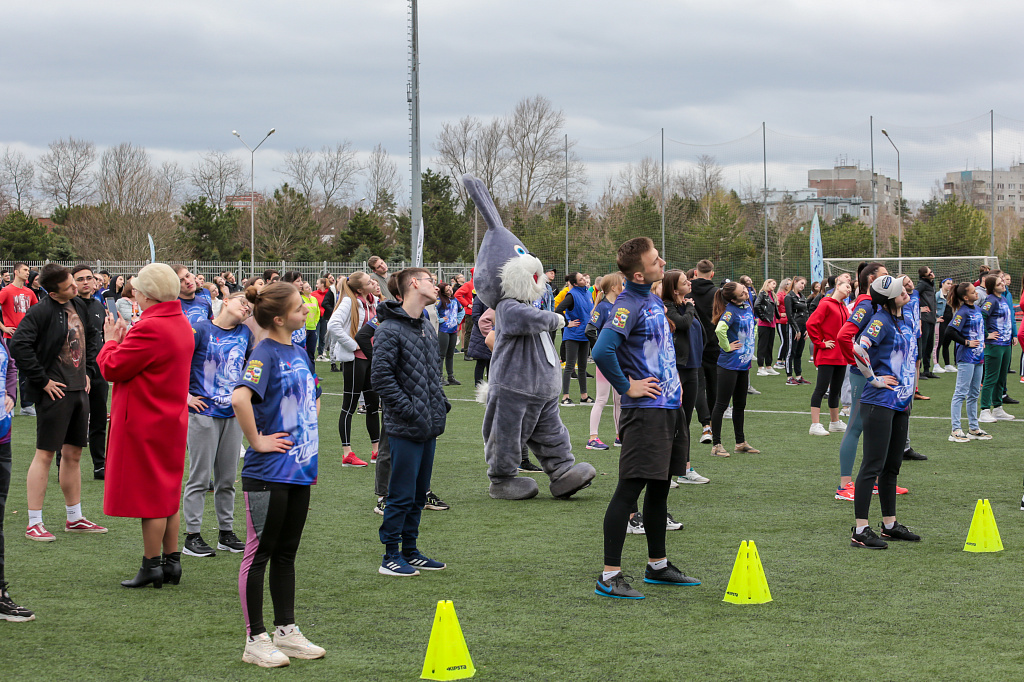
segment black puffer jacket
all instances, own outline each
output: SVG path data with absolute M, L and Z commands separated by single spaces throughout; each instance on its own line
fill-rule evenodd
M 417 442 L 427 441 L 443 433 L 446 425 L 446 414 L 452 408 L 440 385 L 440 360 L 437 336 L 431 324 L 423 317 L 412 319 L 397 301 L 383 301 L 377 308 L 379 326 L 374 336 L 374 350 L 371 365 L 371 384 L 384 403 L 384 420 L 389 435 Z
M 692 281 L 691 297 L 695 303 L 696 314 L 705 332 L 704 362 L 716 362 L 720 352 L 718 340 L 714 331 L 715 325 L 711 324 L 714 297 L 718 287 L 710 280 L 695 277 Z

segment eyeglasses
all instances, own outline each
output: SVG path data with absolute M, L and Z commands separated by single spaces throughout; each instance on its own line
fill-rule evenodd
M 84 277 L 76 277 L 75 280 L 76 282 L 93 281 L 96 279 L 94 276 L 86 276 Z
M 416 278 L 417 280 L 422 281 L 427 281 L 436 286 L 436 281 L 432 276 L 428 276 L 426 277 Z

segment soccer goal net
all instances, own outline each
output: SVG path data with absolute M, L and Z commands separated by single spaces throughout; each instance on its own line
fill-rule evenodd
M 844 258 L 824 259 L 826 276 L 835 275 L 845 272 L 855 276 L 860 263 L 875 260 L 882 263 L 890 274 L 904 274 L 910 276 L 913 281 L 917 281 L 919 267 L 926 265 L 932 269 L 936 278 L 936 284 L 946 277 L 951 277 L 955 282 L 976 281 L 979 277 L 981 265 L 994 269 L 999 269 L 999 257 L 983 256 L 958 256 L 953 257 L 891 258 Z

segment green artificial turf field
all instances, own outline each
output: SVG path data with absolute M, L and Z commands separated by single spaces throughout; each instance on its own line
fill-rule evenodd
M 102 484 L 86 477 L 82 504 L 87 517 L 111 528 L 106 536 L 58 534 L 56 543 L 26 541 L 25 474 L 33 450 L 34 418 L 14 418 L 14 475 L 7 508 L 7 575 L 15 601 L 37 611 L 35 623 L 0 623 L 0 679 L 109 680 L 182 680 L 287 678 L 354 680 L 415 680 L 420 674 L 437 600 L 452 599 L 477 670 L 476 680 L 831 679 L 858 680 L 1017 679 L 1024 660 L 1019 644 L 1024 635 L 1021 559 L 1024 542 L 1024 512 L 1020 512 L 1022 423 L 990 424 L 993 442 L 949 443 L 949 401 L 956 375 L 921 383 L 931 402 L 915 402 L 911 441 L 930 460 L 905 463 L 899 482 L 911 490 L 898 501 L 898 518 L 923 536 L 922 544 L 892 543 L 886 552 L 850 549 L 853 503 L 834 500 L 840 435 L 808 436 L 810 386 L 786 387 L 783 376 L 752 378 L 761 395 L 748 400 L 747 437 L 763 454 L 712 458 L 694 435 L 693 466 L 712 483 L 682 486 L 670 493 L 669 508 L 686 529 L 668 534 L 669 559 L 704 584 L 682 589 L 635 583 L 648 598 L 635 602 L 600 598 L 592 592 L 602 561 L 602 518 L 617 477 L 617 451 L 585 451 L 589 406 L 561 409 L 579 457 L 600 471 L 594 485 L 569 501 L 552 500 L 541 474 L 541 494 L 531 501 L 503 502 L 488 498 L 480 432 L 483 407 L 471 401 L 472 364 L 458 355 L 455 368 L 463 386 L 447 389 L 455 405 L 437 449 L 432 488 L 453 507 L 447 512 L 423 512 L 420 546 L 428 555 L 448 562 L 449 569 L 405 580 L 380 576 L 379 516 L 373 514 L 373 470 L 342 468 L 337 424 L 342 377 L 320 362 L 324 383 L 319 480 L 298 557 L 297 620 L 306 635 L 329 651 L 322 661 L 294 661 L 290 668 L 269 673 L 241 662 L 244 632 L 237 591 L 239 555 L 220 552 L 214 559 L 183 558 L 182 585 L 127 591 L 118 582 L 135 574 L 141 559 L 139 521 L 105 517 L 101 511 Z M 763 605 L 731 605 L 722 601 L 739 545 L 744 540 L 756 541 L 774 601 Z M 978 555 L 962 551 L 977 499 L 990 498 L 1006 551 Z M 624 571 L 641 577 L 647 550 L 643 536 L 626 537 Z M 52 530 L 60 530 L 65 511 L 53 473 L 43 517 Z M 354 429 L 357 455 L 370 458 L 361 415 Z M 206 539 L 216 539 L 211 495 L 205 518 Z M 614 437 L 609 406 L 599 435 L 609 444 Z M 245 533 L 240 493 L 236 505 L 236 532 Z M 1010 375 L 1010 394 L 1024 398 L 1024 387 Z M 732 445 L 731 423 L 726 421 L 724 442 Z M 881 521 L 876 502 L 871 523 Z M 273 622 L 268 596 L 264 615 Z

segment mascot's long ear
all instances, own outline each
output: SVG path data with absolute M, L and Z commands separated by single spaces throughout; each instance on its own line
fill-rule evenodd
M 473 201 L 476 207 L 482 214 L 489 229 L 495 229 L 504 227 L 499 214 L 491 197 L 483 181 L 469 174 L 462 175 L 462 181 Z

